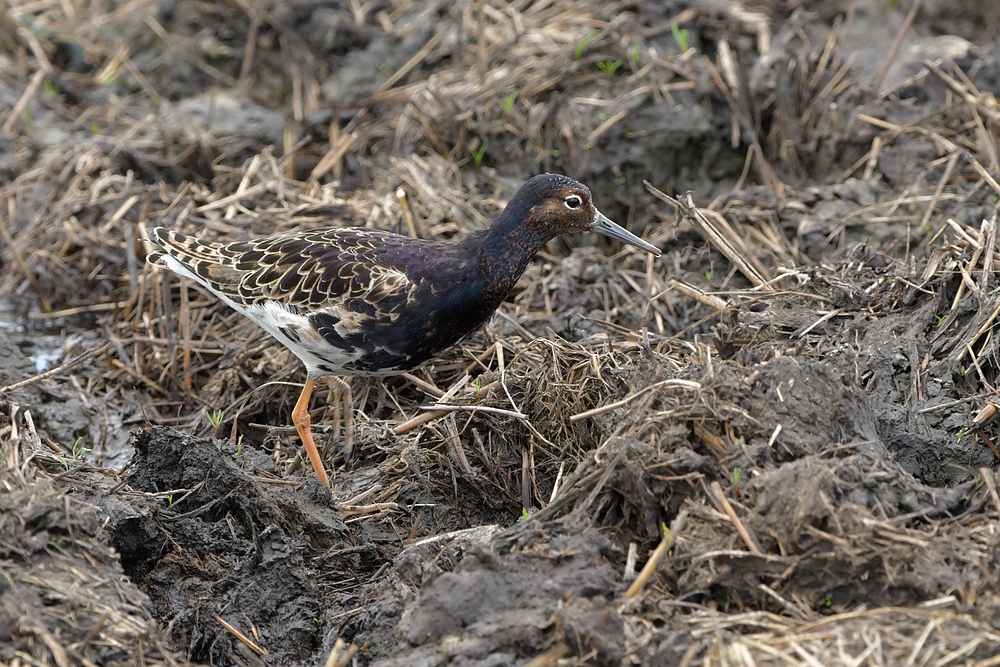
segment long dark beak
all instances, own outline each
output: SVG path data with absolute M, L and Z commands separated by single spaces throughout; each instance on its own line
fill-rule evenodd
M 656 256 L 660 256 L 662 253 L 658 248 L 648 243 L 617 224 L 598 211 L 597 210 L 595 218 L 590 227 L 590 231 L 595 231 L 628 244 L 642 249 Z

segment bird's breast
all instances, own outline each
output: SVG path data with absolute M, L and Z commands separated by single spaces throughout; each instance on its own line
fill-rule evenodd
M 411 276 L 407 283 L 411 287 L 404 293 L 380 294 L 377 300 L 350 298 L 329 306 L 309 317 L 310 324 L 330 349 L 336 351 L 337 358 L 352 357 L 334 371 L 350 374 L 384 376 L 405 372 L 419 367 L 478 328 L 488 319 L 499 303 L 484 297 L 483 281 L 473 277 L 449 286 L 443 285 L 441 280 L 414 280 Z M 334 372 L 319 367 L 322 372 Z M 333 363 L 324 365 L 333 369 Z

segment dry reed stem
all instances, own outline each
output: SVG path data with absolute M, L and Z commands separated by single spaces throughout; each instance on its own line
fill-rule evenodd
M 678 538 L 678 534 L 682 530 L 687 517 L 686 513 L 681 512 L 674 520 L 670 527 L 665 533 L 663 538 L 654 550 L 636 578 L 626 591 L 624 595 L 624 600 L 630 600 L 639 594 L 648 582 L 671 547 Z
M 268 651 L 248 637 L 234 626 L 220 616 L 216 615 L 215 619 L 220 625 L 257 655 L 262 656 L 268 655 Z

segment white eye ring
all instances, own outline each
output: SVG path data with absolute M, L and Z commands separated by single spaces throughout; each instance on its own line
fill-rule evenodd
M 577 195 L 571 195 L 566 197 L 564 201 L 565 206 L 569 209 L 574 210 L 578 208 L 583 204 L 582 199 Z

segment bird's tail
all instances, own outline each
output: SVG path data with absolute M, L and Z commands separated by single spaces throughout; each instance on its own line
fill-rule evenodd
M 200 262 L 219 262 L 217 247 L 190 236 L 160 227 L 149 229 L 149 236 L 160 249 L 148 255 L 147 260 L 153 262 L 162 262 L 164 255 L 168 255 L 185 264 Z
M 225 257 L 219 252 L 220 246 L 210 244 L 179 232 L 159 227 L 148 230 L 151 239 L 159 248 L 147 256 L 148 262 L 164 266 L 179 275 L 192 279 L 220 295 L 227 295 L 238 282 L 238 277 L 232 269 L 226 266 Z

